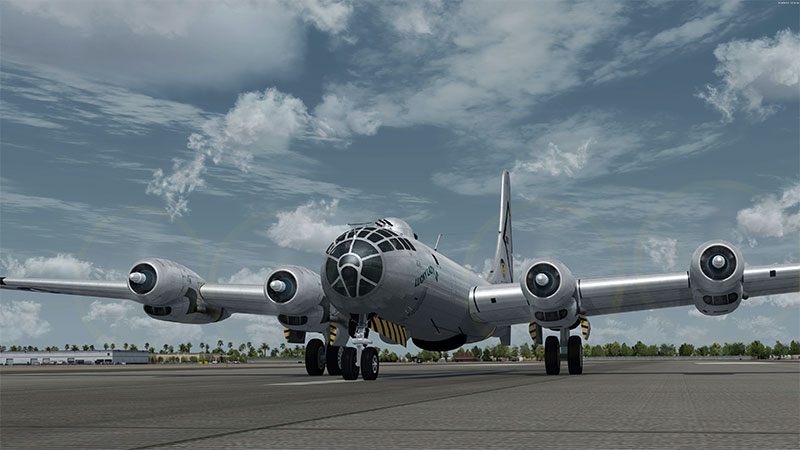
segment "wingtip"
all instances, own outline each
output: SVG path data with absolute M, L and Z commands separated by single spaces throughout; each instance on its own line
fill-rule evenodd
M 0 277 L 0 285 L 5 285 L 5 282 L 4 281 L 6 277 Z

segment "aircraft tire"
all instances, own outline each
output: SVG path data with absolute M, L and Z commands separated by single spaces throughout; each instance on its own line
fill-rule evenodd
M 359 368 L 356 364 L 357 353 L 355 348 L 349 347 L 345 347 L 342 356 L 342 375 L 343 379 L 348 380 L 354 380 L 358 378 L 359 372 Z
M 363 380 L 374 380 L 378 377 L 379 369 L 379 358 L 377 350 L 372 347 L 368 347 L 363 350 L 361 360 L 361 372 Z
M 555 336 L 548 336 L 545 341 L 545 363 L 546 373 L 549 375 L 558 375 L 560 371 L 559 339 Z
M 317 339 L 311 339 L 306 347 L 305 354 L 305 364 L 308 375 L 313 376 L 318 376 L 323 374 L 325 369 L 325 359 L 326 361 L 325 347 L 321 340 Z
M 582 374 L 583 364 L 582 345 L 581 336 L 571 336 L 568 340 L 568 364 L 569 374 Z
M 329 375 L 334 376 L 339 376 L 343 373 L 341 368 L 343 349 L 345 347 L 329 345 L 326 349 L 326 365 Z

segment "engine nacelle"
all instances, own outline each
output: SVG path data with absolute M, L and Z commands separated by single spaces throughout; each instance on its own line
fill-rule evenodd
M 317 306 L 323 301 L 324 294 L 319 274 L 301 266 L 283 266 L 271 272 L 264 285 L 264 291 L 269 300 L 276 305 L 280 314 L 288 316 L 299 316 Z
M 577 281 L 567 267 L 562 263 L 556 260 L 542 260 L 534 262 L 528 267 L 520 281 L 521 291 L 532 307 L 534 317 L 538 323 L 547 328 L 572 327 L 578 320 Z
M 153 258 L 137 262 L 129 272 L 128 283 L 129 290 L 135 295 L 140 302 L 150 306 L 164 306 L 186 298 L 198 299 L 201 286 L 205 284 L 205 280 L 187 267 L 165 259 Z
M 731 313 L 740 305 L 743 293 L 743 282 L 744 262 L 739 249 L 726 241 L 708 241 L 697 248 L 693 254 L 689 271 L 691 288 L 695 305 L 700 312 L 706 315 L 719 315 Z
M 192 324 L 202 324 L 221 321 L 231 315 L 222 308 L 205 304 L 200 297 L 200 288 L 205 284 L 205 280 L 193 271 L 179 264 L 165 259 L 152 258 L 137 262 L 130 270 L 128 278 L 128 286 L 130 290 L 144 306 L 145 313 L 152 318 L 165 321 Z

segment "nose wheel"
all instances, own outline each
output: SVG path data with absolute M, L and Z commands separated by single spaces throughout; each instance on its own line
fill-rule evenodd
M 345 380 L 354 380 L 358 378 L 359 372 L 364 380 L 374 380 L 378 377 L 380 363 L 378 353 L 376 349 L 369 346 L 372 342 L 366 338 L 368 318 L 367 314 L 359 314 L 356 328 L 351 342 L 354 344 L 355 348 L 348 347 L 344 349 L 341 355 L 341 374 Z

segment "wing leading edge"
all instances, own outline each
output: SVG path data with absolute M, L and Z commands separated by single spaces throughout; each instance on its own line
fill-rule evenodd
M 60 294 L 130 300 L 142 303 L 137 296 L 132 293 L 126 281 L 74 280 L 0 277 L 0 288 L 5 289 L 32 292 Z M 268 300 L 265 294 L 263 285 L 243 285 L 206 283 L 200 287 L 200 296 L 203 301 L 227 310 L 232 313 L 243 313 L 267 315 L 278 315 L 277 309 L 274 304 Z

